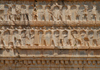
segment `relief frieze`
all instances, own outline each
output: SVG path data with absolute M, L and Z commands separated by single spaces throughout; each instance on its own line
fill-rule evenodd
M 43 24 L 40 25 L 46 25 L 48 24 L 44 24 L 47 23 L 49 24 L 47 25 L 53 24 L 51 26 L 54 24 L 52 23 L 54 23 L 60 26 L 60 25 L 64 24 L 68 24 L 73 23 L 74 26 L 74 24 L 78 25 L 79 24 L 77 23 L 82 24 L 84 23 L 85 25 L 90 24 L 94 24 L 92 25 L 96 24 L 94 23 L 99 24 L 100 18 L 100 13 L 99 2 L 79 2 L 81 3 L 77 2 L 74 3 L 70 2 L 64 2 L 64 4 L 61 2 L 49 2 L 51 3 L 45 2 L 46 3 L 42 2 L 26 3 L 21 4 L 23 3 L 14 3 L 14 5 L 13 2 L 6 4 L 7 3 L 1 4 L 0 5 L 0 22 L 3 24 L 0 24 L 1 25 L 26 25 L 30 24 L 28 25 L 33 25 L 38 23 L 38 25 L 43 22 Z
M 46 26 L 42 27 L 38 27 L 22 26 L 9 26 L 11 27 L 5 26 L 1 26 L 0 31 L 0 47 L 3 48 L 24 48 L 22 49 L 29 48 L 47 48 L 52 49 L 56 48 L 63 49 L 86 49 L 99 48 L 100 44 L 99 45 L 100 39 L 99 39 L 100 37 L 100 30 L 98 26 L 98 28 L 92 27 L 44 27 Z

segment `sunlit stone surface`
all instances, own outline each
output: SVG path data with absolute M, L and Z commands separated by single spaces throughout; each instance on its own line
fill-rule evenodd
M 46 1 L 23 1 L 19 0 L 21 1 L 0 1 L 0 70 L 99 70 L 100 68 L 100 2 L 98 1 L 85 1 L 87 2 L 81 1 L 77 1 L 79 2 L 73 1 Z

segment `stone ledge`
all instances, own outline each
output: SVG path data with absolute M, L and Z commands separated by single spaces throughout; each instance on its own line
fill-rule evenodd
M 88 27 L 95 26 L 100 26 L 100 21 L 57 21 L 59 22 L 55 21 L 28 21 L 30 22 L 26 21 L 17 21 L 13 22 L 7 21 L 0 21 L 0 26 L 4 26 L 2 25 L 7 26 L 12 26 L 10 25 L 14 26 L 18 26 L 16 25 L 22 26 L 20 25 L 25 26 L 39 26 L 37 27 L 42 26 L 90 26 Z
M 71 57 L 84 58 L 98 58 L 99 60 L 100 56 L 100 52 L 99 54 L 100 50 L 41 50 L 43 49 L 39 50 L 21 50 L 15 49 L 17 50 L 0 50 L 0 57 L 3 58 L 3 57 L 8 58 L 6 57 L 19 58 L 17 57 L 22 58 L 22 57 L 25 58 L 36 58 L 40 57 L 51 58 L 62 58 L 60 57 L 64 58 L 62 57 L 66 58 L 70 57 L 71 59 Z

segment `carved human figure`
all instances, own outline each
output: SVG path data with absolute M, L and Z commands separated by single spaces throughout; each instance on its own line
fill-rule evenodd
M 67 19 L 65 20 L 70 21 L 71 19 L 72 13 L 70 9 L 70 6 L 68 6 L 68 9 L 66 15 L 67 13 Z
M 12 14 L 16 14 L 16 5 L 12 5 Z M 17 6 L 17 8 L 18 8 L 18 7 Z
M 37 13 L 38 21 L 41 21 L 45 19 L 44 16 L 44 11 L 41 5 L 40 4 L 37 8 Z
M 59 46 L 63 46 L 63 34 L 62 36 L 63 32 L 63 27 L 60 27 L 59 32 Z
M 85 43 L 85 47 L 86 45 L 88 48 L 89 44 L 89 37 L 88 36 L 89 28 L 87 28 L 85 29 L 86 33 L 84 39 Z
M 72 4 L 70 11 L 71 9 L 71 20 L 75 20 L 76 19 L 77 11 L 77 6 L 73 5 Z
M 81 38 L 81 45 L 84 46 L 85 46 L 85 42 L 84 38 L 86 34 L 86 32 L 87 31 L 83 30 L 81 32 L 80 30 Z
M 8 13 L 9 7 L 10 6 L 6 5 L 4 7 L 4 20 L 7 21 L 8 21 Z
M 19 33 L 18 35 L 18 30 L 14 30 L 13 32 L 14 40 L 14 47 L 15 49 L 17 45 L 18 47 L 17 42 L 17 41 L 19 37 L 18 38 Z
M 79 20 L 83 20 L 84 15 L 83 17 L 85 7 L 83 6 L 85 5 L 81 5 L 80 4 L 79 9 L 77 12 L 79 16 Z
M 16 6 L 14 5 L 12 6 L 11 15 L 9 17 L 10 21 L 15 21 L 14 16 L 15 18 L 16 12 Z
M 23 30 L 21 33 L 21 42 L 22 46 L 25 46 L 26 44 L 26 30 Z
M 65 21 L 67 20 L 68 10 L 67 6 L 63 6 L 62 9 L 62 20 Z
M 59 6 L 55 6 L 53 9 L 52 14 L 54 22 L 55 21 L 61 20 L 62 19 L 61 16 L 61 12 Z
M 30 27 L 27 27 L 26 32 L 26 45 L 30 46 L 31 45 L 31 41 L 30 32 Z
M 44 44 L 44 39 L 43 41 L 44 37 L 43 34 L 44 36 L 43 32 L 44 34 L 43 30 L 40 30 L 39 33 L 39 46 L 43 46 Z
M 30 32 L 31 38 L 31 46 L 35 45 L 34 44 L 34 40 L 35 41 L 34 39 L 35 37 L 35 33 L 33 27 Z
M 45 25 L 43 28 L 43 33 L 42 40 L 42 44 L 43 46 L 47 46 L 46 37 L 46 30 L 47 32 Z
M 59 31 L 57 30 L 55 31 L 54 32 L 54 37 L 53 40 L 54 38 L 54 43 L 55 47 L 59 48 Z
M 68 38 L 68 32 L 66 28 L 62 33 L 63 35 L 63 47 L 66 47 L 67 46 Z
M 19 20 L 23 21 L 24 16 L 22 12 L 21 14 L 21 9 L 17 7 L 16 6 L 15 12 L 16 10 L 16 14 L 14 16 L 14 21 L 21 21 Z M 24 14 L 25 14 L 25 13 L 24 12 Z
M 88 34 L 89 42 L 89 46 L 93 46 L 93 42 L 94 32 L 93 31 L 89 31 Z
M 49 28 L 47 32 L 46 33 L 45 39 L 46 37 L 45 41 L 46 39 L 46 45 L 49 46 L 51 45 L 50 41 L 51 43 L 51 30 Z
M 98 39 L 97 41 L 98 37 L 97 39 L 97 29 L 95 29 L 97 28 L 93 29 L 94 33 L 93 38 L 93 45 L 94 47 L 98 46 L 98 41 L 97 43 Z
M 14 27 L 12 25 L 11 28 L 8 30 L 10 30 L 10 34 L 9 45 L 10 48 L 14 48 L 14 33 L 13 35 Z
M 27 6 L 23 5 L 21 7 L 21 21 L 25 21 L 26 15 L 26 7 Z
M 55 32 L 54 27 L 51 27 L 51 43 L 50 41 L 51 46 L 55 46 L 54 39 L 54 30 Z
M 80 46 L 81 44 L 81 39 L 80 32 L 77 28 L 77 31 L 75 30 L 72 31 L 73 42 L 72 43 L 73 46 Z
M 78 32 L 75 30 L 73 30 L 72 33 L 73 41 L 72 42 L 72 46 L 77 46 L 77 40 Z
M 16 32 L 14 33 L 16 33 L 15 38 L 16 36 L 16 47 L 19 47 L 17 48 L 21 47 L 22 43 L 22 31 L 23 31 L 21 26 L 19 26 L 17 30 L 17 28 L 15 28 Z
M 4 44 L 6 48 L 8 47 L 10 38 L 10 33 L 9 28 L 7 28 L 4 33 L 4 37 L 3 35 L 4 39 L 3 37 L 4 41 Z
M 10 17 L 12 13 L 11 11 L 12 9 L 13 8 L 9 7 L 7 17 L 7 21 L 10 21 Z
M 80 29 L 82 28 L 78 27 L 77 30 L 78 34 L 77 35 L 76 41 L 77 39 L 77 46 L 79 46 L 80 47 L 82 43 L 81 38 Z
M 94 5 L 90 5 L 88 9 L 90 9 L 88 11 L 92 13 L 88 13 L 88 16 L 89 20 L 95 21 L 96 19 L 96 14 L 97 14 L 96 10 L 96 6 Z
M 88 9 L 86 5 L 85 8 L 83 12 L 83 20 L 86 20 L 84 21 L 88 20 L 88 14 L 87 16 L 88 12 Z
M 38 45 L 42 46 L 46 46 L 47 45 L 46 40 L 46 30 L 47 32 L 46 27 L 43 27 L 42 31 L 41 28 L 39 34 L 40 40 L 40 44 Z
M 68 27 L 68 31 L 67 29 L 68 33 L 68 40 L 67 44 L 68 46 L 72 46 L 72 42 L 74 41 L 72 41 L 73 37 L 72 39 L 72 33 L 71 35 L 72 30 L 71 27 Z
M 45 19 L 46 21 L 50 21 L 51 20 L 51 16 L 50 12 L 51 14 L 50 10 L 50 6 L 46 6 L 45 9 Z
M 39 32 L 38 27 L 36 27 L 34 31 L 35 31 L 35 40 L 34 38 L 35 42 L 34 40 L 34 45 L 37 45 L 38 47 L 39 43 L 39 35 L 38 30 Z
M 37 18 L 37 11 L 35 7 L 32 14 L 33 16 L 33 20 L 35 20 L 36 22 Z
M 35 18 L 33 18 L 33 12 L 34 8 L 31 4 L 31 6 L 29 6 L 28 15 L 29 13 L 29 21 L 31 21 Z

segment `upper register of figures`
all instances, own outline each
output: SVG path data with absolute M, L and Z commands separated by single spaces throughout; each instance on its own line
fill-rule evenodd
M 26 2 L 28 3 L 24 2 L 26 3 L 19 2 L 15 3 L 16 2 L 12 3 L 14 2 L 5 3 L 7 2 L 2 3 L 1 1 L 0 8 L 0 21 L 2 22 L 7 21 L 10 23 L 5 22 L 7 23 L 4 23 L 5 24 L 9 25 L 7 24 L 15 25 L 15 23 L 18 24 L 15 22 L 24 22 L 31 21 L 29 22 L 34 21 L 47 21 L 51 22 L 54 21 L 58 22 L 63 21 L 61 22 L 68 21 L 75 21 L 73 22 L 82 21 L 100 21 L 100 8 L 99 6 L 100 2 L 74 2 L 76 3 L 70 2 Z M 3 25 L 3 23 L 2 24 Z

